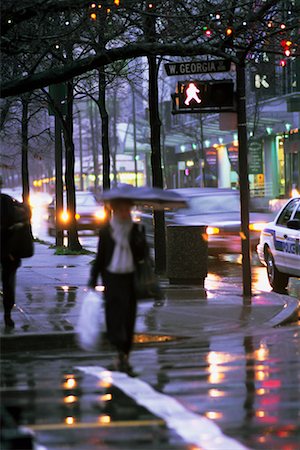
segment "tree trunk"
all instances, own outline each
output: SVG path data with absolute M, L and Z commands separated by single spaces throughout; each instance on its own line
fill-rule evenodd
M 138 177 L 137 156 L 137 130 L 136 117 L 135 96 L 135 88 L 133 83 L 130 83 L 130 87 L 132 92 L 132 116 L 133 130 L 133 137 L 134 153 L 133 151 L 134 163 L 135 183 L 136 188 L 138 185 Z
M 161 123 L 159 115 L 158 99 L 157 64 L 156 57 L 148 57 L 149 71 L 149 113 L 151 136 L 151 152 L 152 178 L 153 186 L 156 187 L 163 188 L 163 179 L 161 161 L 161 154 L 160 135 Z M 164 273 L 166 268 L 166 244 L 164 211 L 154 211 L 154 236 L 155 258 L 155 267 L 156 273 Z
M 99 69 L 99 92 L 98 105 L 102 123 L 102 144 L 103 166 L 103 190 L 110 189 L 110 161 L 109 138 L 109 123 L 108 114 L 106 108 L 106 79 L 104 70 L 104 66 Z
M 80 190 L 82 191 L 84 190 L 83 173 L 83 154 L 82 135 L 82 130 L 81 115 L 79 110 L 78 112 L 78 117 L 79 135 L 79 149 L 80 167 Z
M 61 215 L 63 210 L 63 167 L 62 154 L 63 156 L 62 147 L 61 122 L 57 111 L 55 111 L 55 188 L 56 220 L 56 224 L 59 224 Z M 56 246 L 63 246 L 64 234 L 64 230 L 57 225 L 56 228 Z
M 23 202 L 29 205 L 29 195 L 30 191 L 29 186 L 29 181 L 28 158 L 28 116 L 29 102 L 27 97 L 22 97 L 22 121 L 21 125 L 22 145 L 22 152 L 21 150 L 22 158 L 21 156 L 22 161 L 21 166 L 22 164 L 22 190 Z
M 112 132 L 113 138 L 113 151 L 111 157 L 112 155 L 112 171 L 114 180 L 113 182 L 116 187 L 117 183 L 117 170 L 116 159 L 118 142 L 117 131 L 117 98 L 116 91 L 114 91 L 113 98 L 113 122 L 112 127 L 113 125 L 113 134 Z
M 66 162 L 65 179 L 67 195 L 67 206 L 70 216 L 70 226 L 68 232 L 68 248 L 75 251 L 83 249 L 79 242 L 76 221 L 75 217 L 76 209 L 75 184 L 75 151 L 73 137 L 73 82 L 71 81 L 67 83 L 67 113 L 65 121 L 66 127 L 64 127 L 64 133 L 66 156 Z
M 98 150 L 98 141 L 95 137 L 95 129 L 97 129 L 95 122 L 97 122 L 95 120 L 93 108 L 93 103 L 92 101 L 89 105 L 89 112 L 91 129 L 92 147 L 93 162 L 95 179 L 94 184 L 94 189 L 96 194 L 98 190 L 99 175 L 99 171 Z
M 154 187 L 163 188 L 163 181 L 161 161 L 161 154 L 160 135 L 161 123 L 159 115 L 158 98 L 158 70 L 156 56 L 148 56 L 149 74 L 149 116 L 151 136 L 150 135 L 151 147 L 152 183 Z M 154 237 L 155 259 L 155 269 L 156 273 L 164 273 L 166 268 L 166 244 L 164 211 L 154 211 Z M 151 13 L 155 10 L 156 0 L 149 7 L 145 18 L 144 27 L 146 38 L 151 42 L 155 43 L 157 39 L 156 34 L 156 15 Z

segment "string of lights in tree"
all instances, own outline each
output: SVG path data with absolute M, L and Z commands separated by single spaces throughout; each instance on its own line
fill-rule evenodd
M 248 25 L 247 21 L 241 19 L 239 25 L 235 17 L 235 25 L 223 26 L 222 17 L 226 22 L 228 19 L 228 14 L 225 10 L 216 12 L 209 14 L 209 20 L 207 24 L 202 25 L 202 37 L 209 39 L 220 37 L 225 38 L 228 48 L 233 47 L 233 38 L 244 39 L 247 41 L 247 32 L 250 39 L 252 39 L 253 33 L 253 29 L 247 29 Z M 279 10 L 269 13 L 268 17 L 265 20 L 265 22 L 260 22 L 257 28 L 258 33 L 262 33 L 264 36 L 264 30 L 268 29 L 272 32 L 274 37 L 275 32 L 280 35 L 288 29 L 286 23 L 281 22 L 278 20 Z M 109 14 L 116 8 L 120 7 L 120 0 L 105 0 L 101 3 L 91 2 L 89 9 L 89 16 L 92 21 L 96 21 L 100 11 Z M 296 52 L 296 46 L 288 36 L 280 42 L 284 56 L 280 59 L 279 64 L 281 67 L 285 67 L 287 63 L 286 58 L 292 57 Z M 146 9 L 153 12 L 156 8 L 156 0 L 146 3 Z M 288 9 L 285 13 L 288 19 L 292 19 L 292 11 Z M 241 33 L 241 29 L 245 28 L 246 33 Z M 198 19 L 203 20 L 204 16 L 198 16 Z M 195 20 L 195 16 L 191 16 L 191 20 Z
M 285 67 L 287 63 L 286 59 L 295 55 L 297 46 L 292 41 L 290 37 L 280 40 L 280 42 L 284 58 L 280 58 L 279 64 L 281 67 Z M 216 33 L 220 34 L 220 28 L 216 28 L 214 23 L 213 25 L 204 25 L 202 28 L 203 35 L 209 39 L 213 37 Z M 288 30 L 286 24 L 268 20 L 267 25 L 266 23 L 268 29 L 277 29 L 278 34 L 280 37 L 284 31 Z M 223 36 L 226 38 L 230 38 L 229 42 L 232 46 L 233 39 L 235 34 L 233 26 L 228 26 L 224 29 L 223 27 Z M 220 20 L 221 16 L 218 12 L 215 16 L 215 19 Z M 242 25 L 247 27 L 247 22 L 243 20 Z
M 98 20 L 97 19 L 98 15 L 98 11 L 105 9 L 106 14 L 108 14 L 112 11 L 112 7 L 119 7 L 120 5 L 120 0 L 112 0 L 109 2 L 105 2 L 105 4 L 92 2 L 90 5 L 89 9 L 90 11 L 89 16 L 92 21 Z

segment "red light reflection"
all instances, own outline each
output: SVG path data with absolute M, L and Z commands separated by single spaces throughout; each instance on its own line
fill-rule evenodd
M 281 380 L 277 379 L 270 379 L 268 380 L 264 380 L 262 383 L 262 387 L 265 388 L 277 389 L 281 387 Z

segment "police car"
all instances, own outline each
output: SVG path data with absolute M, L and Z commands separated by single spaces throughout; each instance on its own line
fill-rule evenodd
M 257 247 L 257 252 L 260 260 L 267 268 L 268 280 L 274 291 L 282 291 L 287 287 L 288 281 L 290 276 L 300 277 L 300 197 L 296 197 L 291 199 L 281 208 L 274 221 L 268 223 L 261 232 L 260 241 Z

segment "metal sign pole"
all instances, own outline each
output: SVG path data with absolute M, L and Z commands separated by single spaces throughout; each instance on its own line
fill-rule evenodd
M 250 298 L 252 294 L 251 289 L 252 282 L 251 269 L 250 241 L 249 224 L 249 187 L 248 172 L 247 149 L 247 134 L 246 111 L 245 82 L 245 64 L 244 59 L 240 59 L 240 63 L 236 65 L 237 75 L 237 109 L 239 153 L 239 176 L 240 192 L 241 214 L 241 231 L 242 253 L 243 292 L 244 298 Z

